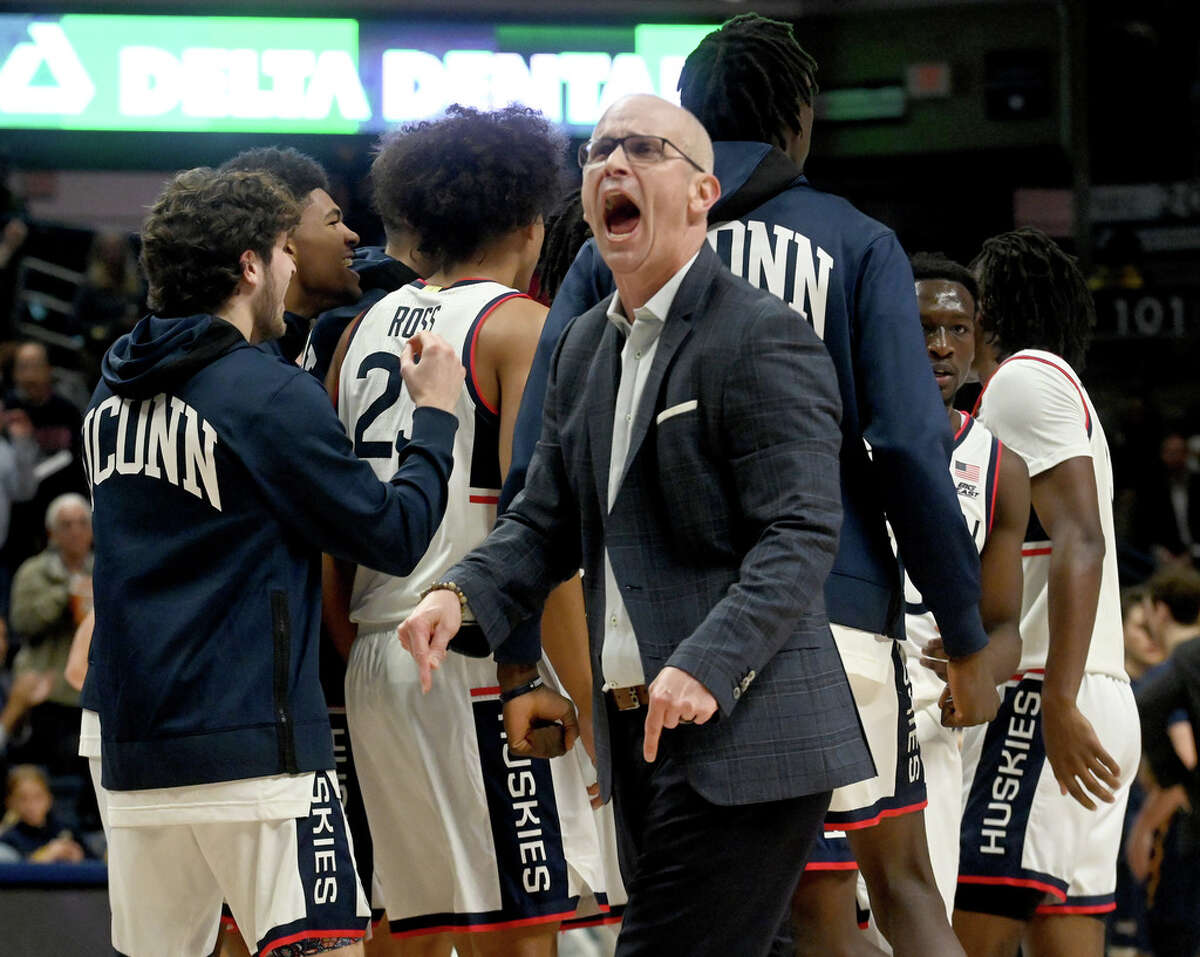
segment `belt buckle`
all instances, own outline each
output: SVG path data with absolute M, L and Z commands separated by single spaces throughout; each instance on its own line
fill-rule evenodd
M 648 697 L 645 684 L 638 686 L 616 687 L 609 688 L 618 711 L 633 710 L 647 703 Z

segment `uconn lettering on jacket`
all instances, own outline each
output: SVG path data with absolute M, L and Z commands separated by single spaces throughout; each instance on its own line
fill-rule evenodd
M 177 397 L 161 393 L 149 399 L 131 399 L 112 395 L 86 414 L 83 427 L 85 466 L 93 491 L 114 475 L 140 475 L 180 487 L 218 510 L 222 509 L 215 454 L 218 438 L 216 430 L 191 407 Z
M 1013 802 L 1021 790 L 1021 784 L 1035 735 L 1039 734 L 1039 723 L 1037 717 L 1041 709 L 1041 693 L 1036 691 L 1021 689 L 1014 695 L 1012 711 L 1009 719 L 980 832 L 981 842 L 978 850 L 983 854 L 1005 855 L 1010 822 L 1013 816 Z
M 824 338 L 825 318 L 830 273 L 835 261 L 822 247 L 815 247 L 807 237 L 777 223 L 769 228 L 765 222 L 750 220 L 745 223 L 735 220 L 710 229 L 707 240 L 734 274 L 781 299 L 810 322 L 819 337 Z M 729 243 L 727 256 L 724 246 Z
M 538 815 L 537 782 L 530 768 L 532 763 L 529 758 L 515 758 L 508 749 L 506 732 L 500 731 L 504 764 L 508 770 L 506 783 L 518 842 L 518 850 L 522 871 L 522 885 L 527 893 L 531 894 L 551 889 L 551 876 L 547 862 L 547 851 L 541 821 Z M 497 718 L 502 721 L 502 714 Z

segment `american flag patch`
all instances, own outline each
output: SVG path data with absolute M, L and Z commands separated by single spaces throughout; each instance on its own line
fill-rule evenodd
M 955 459 L 953 466 L 955 475 L 965 480 L 978 483 L 980 475 L 980 468 L 976 465 L 971 465 Z

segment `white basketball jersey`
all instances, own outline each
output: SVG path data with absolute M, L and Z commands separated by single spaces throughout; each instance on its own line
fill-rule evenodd
M 1112 506 L 1113 492 L 1112 468 L 1106 439 L 1092 402 L 1073 369 L 1058 355 L 1038 350 L 1022 350 L 1003 362 L 980 396 L 979 417 L 1003 443 L 1025 461 L 1032 478 L 1075 456 L 1090 458 L 1098 494 L 1098 505 L 1105 547 L 1099 600 L 1085 670 L 1128 681 L 1124 666 L 1123 639 Z M 1020 671 L 1037 673 L 1044 670 L 1049 643 L 1048 582 L 1053 545 L 1032 509 L 1022 552 L 1024 583 L 1020 629 L 1023 647 Z
M 955 436 L 949 469 L 957 494 L 960 508 L 978 551 L 982 551 L 993 521 L 1002 448 L 995 436 L 964 411 L 959 431 Z M 904 583 L 906 609 L 904 650 L 909 660 L 909 675 L 913 685 L 915 705 L 919 711 L 922 706 L 936 702 L 943 686 L 939 679 L 917 663 L 923 647 L 940 633 L 932 613 L 927 610 L 921 595 L 906 574 Z
M 474 360 L 475 345 L 481 327 L 491 313 L 503 303 L 525 295 L 491 280 L 467 279 L 443 288 L 418 280 L 388 295 L 371 308 L 352 334 L 339 378 L 338 413 L 359 457 L 369 462 L 380 479 L 386 481 L 396 472 L 399 451 L 411 431 L 414 404 L 400 376 L 400 356 L 407 340 L 421 330 L 433 330 L 457 350 L 468 373 L 455 412 L 459 421 L 445 514 L 426 552 L 410 576 L 397 578 L 359 566 L 356 572 L 350 607 L 350 619 L 365 627 L 383 628 L 397 624 L 415 608 L 421 590 L 440 578 L 464 554 L 484 539 L 494 524 L 502 479 L 499 462 L 499 410 L 490 408 L 479 391 Z

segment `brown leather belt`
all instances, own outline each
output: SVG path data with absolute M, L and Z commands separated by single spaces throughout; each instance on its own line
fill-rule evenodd
M 635 686 L 617 687 L 608 689 L 618 710 L 623 711 L 632 710 L 648 704 L 649 700 L 648 687 L 644 684 Z

